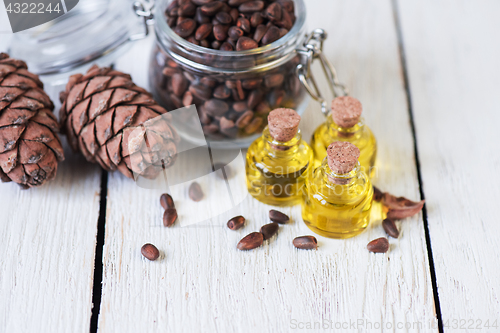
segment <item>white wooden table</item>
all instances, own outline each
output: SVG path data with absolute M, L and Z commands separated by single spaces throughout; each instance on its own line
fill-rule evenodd
M 378 220 L 373 222 L 365 233 L 350 240 L 334 240 L 318 237 L 318 251 L 296 251 L 290 243 L 294 237 L 311 233 L 302 222 L 299 207 L 282 209 L 294 219 L 292 224 L 282 228 L 274 241 L 250 252 L 240 252 L 234 247 L 240 238 L 266 223 L 269 207 L 249 198 L 227 215 L 245 215 L 248 225 L 236 233 L 223 227 L 227 220 L 222 217 L 205 227 L 163 229 L 158 198 L 161 191 L 143 190 L 119 173 L 108 174 L 69 151 L 56 179 L 43 187 L 24 191 L 14 184 L 0 184 L 0 332 L 96 332 L 122 332 L 253 332 L 324 331 L 429 332 L 500 332 L 500 221 L 497 206 L 500 201 L 500 133 L 500 78 L 499 1 L 489 0 L 468 1 L 424 0 L 307 0 L 309 28 L 321 27 L 329 31 L 326 53 L 337 68 L 341 79 L 364 104 L 364 116 L 379 142 L 377 186 L 390 193 L 427 201 L 422 213 L 401 223 L 401 238 L 392 240 L 388 254 L 370 254 L 366 249 L 367 241 L 385 235 Z M 153 37 L 138 43 L 116 63 L 116 68 L 131 73 L 137 85 L 147 86 L 148 57 Z M 318 106 L 312 103 L 303 117 L 302 129 L 307 138 L 323 120 Z M 159 261 L 149 262 L 140 255 L 140 248 L 146 241 L 157 245 L 164 254 Z

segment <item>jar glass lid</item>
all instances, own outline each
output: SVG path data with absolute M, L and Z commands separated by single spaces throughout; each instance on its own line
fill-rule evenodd
M 86 0 L 79 2 L 77 6 L 66 14 L 54 20 L 44 24 L 16 34 L 16 38 L 13 39 L 9 51 L 12 56 L 25 60 L 28 64 L 32 72 L 42 75 L 66 72 L 74 68 L 91 62 L 117 49 L 130 39 L 131 32 L 144 29 L 142 21 L 136 16 L 132 8 L 132 2 L 128 0 Z

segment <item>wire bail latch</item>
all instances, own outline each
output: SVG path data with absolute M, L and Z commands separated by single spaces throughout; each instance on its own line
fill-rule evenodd
M 139 0 L 134 2 L 132 7 L 135 13 L 138 17 L 142 17 L 144 19 L 144 23 L 145 31 L 141 33 L 136 34 L 129 37 L 129 41 L 133 41 L 140 40 L 146 38 L 149 34 L 149 25 L 154 24 L 154 16 L 153 11 L 155 4 L 155 0 Z
M 322 113 L 326 116 L 328 115 L 329 109 L 325 100 L 319 88 L 312 72 L 311 66 L 314 60 L 319 59 L 324 73 L 327 79 L 331 91 L 334 97 L 343 96 L 347 96 L 349 93 L 345 85 L 340 83 L 338 79 L 337 73 L 335 68 L 323 53 L 323 44 L 327 37 L 327 33 L 322 29 L 316 29 L 310 34 L 305 36 L 305 38 L 302 49 L 297 50 L 298 54 L 302 55 L 304 61 L 296 67 L 296 71 L 299 79 L 311 97 L 321 104 Z

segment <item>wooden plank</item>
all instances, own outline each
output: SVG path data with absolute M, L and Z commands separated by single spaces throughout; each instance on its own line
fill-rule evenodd
M 365 330 L 367 325 L 401 326 L 420 327 L 420 331 L 437 331 L 428 327 L 435 314 L 422 217 L 417 216 L 401 223 L 401 239 L 392 240 L 389 255 L 371 254 L 366 250 L 367 241 L 385 235 L 377 219 L 366 232 L 350 240 L 334 240 L 318 237 L 319 251 L 296 251 L 290 243 L 294 237 L 311 233 L 303 223 L 298 206 L 281 210 L 292 217 L 293 223 L 281 227 L 278 237 L 256 250 L 243 253 L 234 248 L 239 239 L 268 222 L 268 207 L 248 197 L 238 207 L 202 226 L 163 228 L 161 221 L 162 211 L 157 202 L 161 191 L 140 189 L 131 181 L 116 173 L 110 176 L 104 255 L 103 291 L 98 330 L 105 332 L 167 331 L 172 332 L 213 331 L 285 331 L 327 321 L 327 325 L 350 325 L 347 330 Z M 310 28 L 323 27 L 330 33 L 325 52 L 338 68 L 340 76 L 365 105 L 365 117 L 379 139 L 379 171 L 375 183 L 383 189 L 418 200 L 418 185 L 408 111 L 406 103 L 391 2 L 375 1 L 348 1 L 308 2 Z M 150 47 L 141 42 L 116 67 L 131 72 L 138 85 L 146 85 L 147 57 L 143 50 Z M 303 118 L 302 130 L 307 138 L 323 120 L 317 105 L 311 104 Z M 140 248 L 146 241 L 156 244 L 163 253 L 162 260 L 150 262 L 141 257 Z M 226 218 L 241 214 L 248 218 L 246 227 L 235 232 L 225 228 Z M 181 206 L 189 203 L 186 194 L 174 200 Z
M 96 166 L 85 162 L 84 158 L 65 149 L 66 160 L 60 164 L 56 178 L 40 187 L 22 191 L 15 183 L 0 184 L 0 240 L 0 304 L 0 332 L 89 332 L 92 303 L 93 276 L 97 226 L 99 210 L 101 169 Z M 7 49 L 8 39 L 1 36 L 0 52 Z M 65 138 L 61 138 L 66 148 Z
M 67 159 L 60 166 L 56 179 L 38 188 L 22 191 L 15 183 L 1 184 L 0 199 L 0 210 L 3 214 L 0 218 L 0 252 L 4 255 L 0 257 L 0 332 L 89 332 L 92 301 L 93 273 L 97 223 L 99 209 L 100 173 L 99 168 L 84 162 L 82 158 L 66 151 Z
M 454 319 L 460 325 L 467 320 L 467 327 L 474 321 L 474 328 L 482 320 L 483 325 L 489 319 L 491 323 L 500 317 L 500 268 L 500 250 L 497 245 L 500 229 L 496 204 L 500 199 L 499 181 L 500 151 L 497 146 L 500 115 L 498 111 L 500 82 L 498 78 L 500 51 L 498 40 L 500 3 L 493 1 L 477 1 L 473 3 L 466 1 L 426 1 L 417 3 L 399 0 L 398 4 L 401 19 L 404 48 L 406 54 L 422 176 L 427 203 L 428 221 L 437 280 L 443 322 L 450 324 L 449 331 L 453 331 Z

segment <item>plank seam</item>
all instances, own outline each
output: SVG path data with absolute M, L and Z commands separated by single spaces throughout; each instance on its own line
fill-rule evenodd
M 99 311 L 100 309 L 102 293 L 103 261 L 103 251 L 105 240 L 105 227 L 107 203 L 108 181 L 108 171 L 103 170 L 101 175 L 100 198 L 100 205 L 97 229 L 96 244 L 94 263 L 93 291 L 92 298 L 92 311 L 90 323 L 90 333 L 96 333 L 98 328 Z
M 414 153 L 416 164 L 417 175 L 421 200 L 425 200 L 425 196 L 423 186 L 417 140 L 413 110 L 412 101 L 405 50 L 398 7 L 397 0 L 391 0 L 392 5 L 394 22 L 396 30 L 398 44 L 399 56 L 402 70 L 405 93 L 409 115 L 411 132 L 412 132 L 414 147 Z M 422 210 L 423 223 L 425 234 L 429 265 L 433 291 L 436 315 L 438 322 L 438 330 L 440 333 L 444 332 L 443 327 L 442 318 L 437 281 L 431 243 L 426 206 L 425 203 Z

